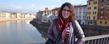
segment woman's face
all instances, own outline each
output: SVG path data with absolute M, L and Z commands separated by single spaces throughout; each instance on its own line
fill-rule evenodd
M 65 6 L 62 11 L 62 15 L 64 19 L 65 17 L 65 19 L 69 17 L 71 12 L 69 8 L 67 7 L 69 6 Z

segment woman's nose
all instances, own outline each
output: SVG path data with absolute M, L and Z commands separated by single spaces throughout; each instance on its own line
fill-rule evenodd
M 68 13 L 68 11 L 65 11 L 65 13 Z

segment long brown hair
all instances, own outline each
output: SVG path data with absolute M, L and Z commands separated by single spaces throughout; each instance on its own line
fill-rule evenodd
M 69 17 L 67 18 L 71 21 L 75 20 L 74 7 L 72 6 L 73 5 L 67 2 L 65 3 L 61 6 L 59 11 L 58 12 L 58 19 L 60 16 L 63 20 L 62 13 L 62 11 L 65 6 L 67 6 L 70 10 L 71 12 L 69 13 L 71 13 Z
M 71 22 L 75 20 L 74 8 L 73 7 L 70 3 L 67 2 L 63 4 L 60 9 L 58 15 L 58 19 L 57 23 L 58 31 L 60 32 L 62 29 L 63 26 L 65 30 L 67 23 Z M 62 11 L 65 6 L 66 6 L 70 9 L 71 13 L 70 11 L 70 16 L 66 19 L 64 19 L 62 15 Z

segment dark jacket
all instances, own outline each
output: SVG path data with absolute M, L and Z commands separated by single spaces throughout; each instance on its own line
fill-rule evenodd
M 76 19 L 75 21 L 71 23 L 71 27 L 70 30 L 73 30 L 69 32 L 72 34 L 71 35 L 70 38 L 71 36 L 70 40 L 71 39 L 69 44 L 83 44 L 84 40 L 82 39 L 85 37 L 82 29 L 77 21 Z M 53 22 L 53 24 L 52 22 L 50 28 L 49 26 L 48 35 L 48 39 L 53 40 L 51 41 L 55 43 L 57 40 L 57 38 L 60 38 L 57 36 L 62 36 L 58 34 L 61 33 L 57 31 L 57 27 L 56 26 L 57 21 L 56 18 Z M 58 40 L 58 44 L 62 44 L 61 38 L 59 42 Z M 71 33 L 71 32 L 73 31 L 73 33 Z

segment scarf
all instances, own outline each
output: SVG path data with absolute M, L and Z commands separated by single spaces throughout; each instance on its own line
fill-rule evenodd
M 64 38 L 66 35 L 65 34 L 67 34 L 61 31 L 63 30 L 64 31 L 67 27 L 69 31 L 70 30 L 69 26 L 70 27 L 69 23 L 71 22 L 67 19 L 62 20 L 64 19 L 61 18 L 58 18 L 57 26 L 58 32 L 60 32 L 65 35 L 63 37 L 63 35 L 62 36 L 61 34 L 62 39 L 64 42 L 65 43 L 66 43 L 68 38 Z

